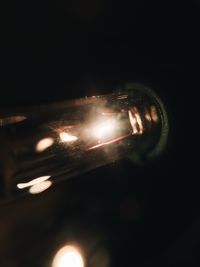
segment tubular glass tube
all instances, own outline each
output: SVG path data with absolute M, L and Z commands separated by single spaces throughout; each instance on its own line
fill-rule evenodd
M 162 103 L 152 90 L 141 85 L 135 84 L 130 84 L 123 90 L 107 95 L 87 97 L 75 100 L 35 107 L 31 107 L 24 110 L 19 109 L 11 110 L 2 110 L 0 118 L 0 137 L 1 153 L 0 151 L 1 178 L 3 191 L 1 196 L 8 197 L 13 197 L 26 192 L 33 194 L 41 193 L 55 183 L 95 168 L 126 157 L 137 163 L 142 163 L 159 155 L 163 149 L 167 140 L 168 126 L 166 113 Z

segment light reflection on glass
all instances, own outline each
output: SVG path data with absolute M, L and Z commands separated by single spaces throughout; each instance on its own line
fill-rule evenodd
M 128 97 L 128 95 L 121 95 L 119 96 L 118 97 L 119 100 L 127 99 Z
M 137 108 L 135 106 L 133 109 L 135 113 L 136 120 L 138 124 L 139 128 L 139 134 L 142 134 L 143 132 L 143 126 L 142 122 L 141 117 Z
M 88 151 L 91 150 L 106 146 L 107 145 L 118 142 L 131 136 L 129 135 L 131 134 L 126 134 L 128 135 L 124 135 L 117 138 L 114 138 L 108 141 L 104 142 L 101 143 L 101 142 L 98 144 L 88 148 Z
M 36 151 L 38 152 L 42 152 L 54 144 L 54 139 L 49 137 L 50 138 L 45 138 L 40 140 L 37 144 L 36 147 Z
M 71 245 L 66 245 L 68 246 L 65 246 L 58 251 L 53 260 L 53 262 L 52 267 L 84 267 L 84 262 L 83 257 L 80 252 L 76 247 Z
M 59 133 L 61 143 L 62 142 L 73 142 L 77 140 L 78 138 L 75 136 L 65 132 L 60 132 L 62 133 Z
M 24 183 L 18 183 L 17 186 L 19 189 L 23 189 L 29 187 L 30 187 L 43 182 L 49 179 L 51 177 L 49 176 L 43 176 L 36 178 L 28 182 Z
M 132 133 L 133 135 L 138 134 L 142 134 L 143 132 L 143 126 L 141 118 L 139 113 L 137 109 L 137 108 L 133 107 L 135 108 L 132 108 L 128 111 L 130 123 L 132 127 L 133 133 Z
M 159 120 L 159 119 L 156 107 L 155 106 L 151 106 L 150 108 L 152 120 L 155 122 L 158 122 Z
M 145 114 L 145 118 L 146 120 L 151 122 L 151 116 L 148 110 L 146 108 Z
M 27 119 L 25 116 L 17 115 L 15 116 L 14 116 L 3 118 L 1 119 L 0 117 L 0 126 L 8 125 L 9 124 L 18 123 L 23 121 Z
M 42 192 L 48 189 L 52 184 L 52 182 L 50 181 L 44 181 L 40 183 L 38 183 L 30 187 L 29 192 L 31 194 L 37 194 Z

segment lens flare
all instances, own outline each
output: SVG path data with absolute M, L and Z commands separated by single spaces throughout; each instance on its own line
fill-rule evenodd
M 83 257 L 80 252 L 75 246 L 68 245 L 66 246 L 65 246 L 58 251 L 53 260 L 53 262 L 52 267 L 84 267 L 84 262 Z

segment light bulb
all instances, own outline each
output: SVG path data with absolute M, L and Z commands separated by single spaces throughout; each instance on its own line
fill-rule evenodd
M 24 110 L 19 109 L 13 110 L 3 110 L 1 119 L 0 138 L 1 151 L 0 154 L 1 174 L 4 184 L 4 192 L 8 195 L 17 195 L 24 192 L 31 193 L 36 191 L 41 192 L 46 189 L 52 184 L 109 163 L 126 157 L 130 159 L 135 163 L 142 163 L 158 156 L 162 151 L 166 143 L 168 131 L 168 122 L 165 110 L 161 101 L 152 90 L 141 85 L 135 84 L 130 84 L 123 90 L 107 95 L 88 97 L 80 99 L 36 107 L 31 107 Z M 40 185 L 36 182 L 41 178 Z M 44 178 L 40 177 L 47 177 L 48 181 Z

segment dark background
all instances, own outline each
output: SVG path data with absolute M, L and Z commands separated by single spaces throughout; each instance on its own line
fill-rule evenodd
M 198 152 L 198 139 L 199 77 L 200 42 L 199 38 L 200 6 L 198 1 L 162 1 L 158 3 L 153 1 L 121 1 L 113 3 L 109 0 L 64 1 L 60 0 L 51 5 L 44 2 L 26 2 L 9 3 L 5 13 L 2 9 L 1 60 L 2 69 L 1 74 L 0 105 L 6 107 L 16 105 L 25 106 L 69 99 L 90 95 L 109 93 L 130 81 L 141 82 L 153 88 L 164 102 L 169 116 L 170 126 L 170 136 L 167 149 L 161 159 L 150 166 L 139 167 L 123 161 L 99 169 L 64 183 L 33 199 L 27 198 L 0 208 L 0 262 L 2 267 L 31 266 L 48 266 L 54 252 L 62 243 L 72 239 L 84 242 L 91 239 L 101 247 L 106 247 L 111 259 L 111 266 L 199 266 L 200 232 L 199 206 L 200 202 L 199 177 L 197 170 Z

